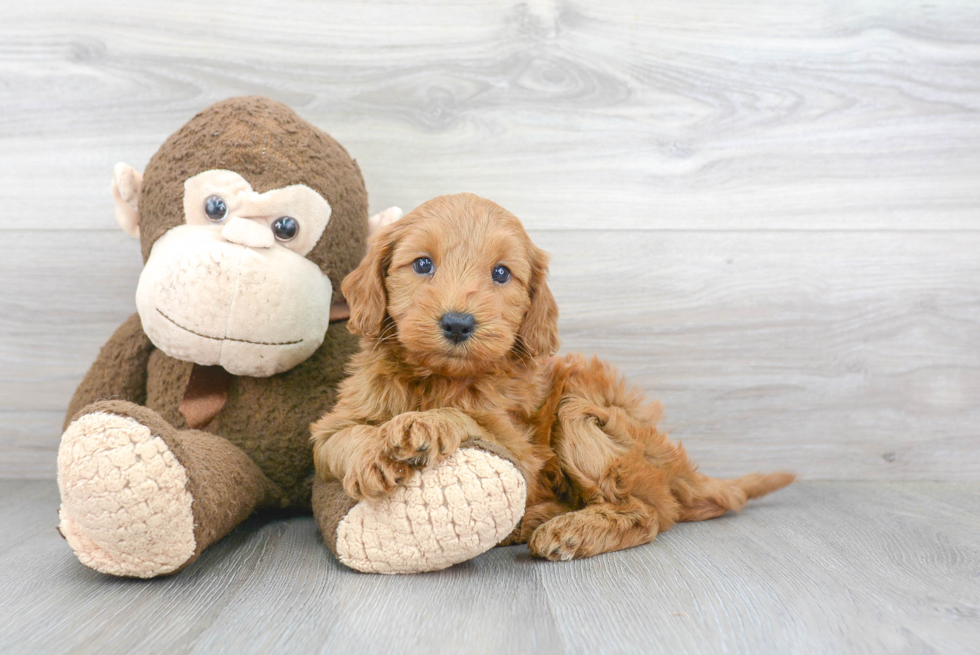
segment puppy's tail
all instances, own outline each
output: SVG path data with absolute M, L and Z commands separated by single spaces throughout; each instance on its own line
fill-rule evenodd
M 754 473 L 742 476 L 728 481 L 733 485 L 741 489 L 745 492 L 747 499 L 757 498 L 787 486 L 795 480 L 795 474 L 784 472 L 777 472 L 768 474 Z
M 757 498 L 788 485 L 794 481 L 795 475 L 791 473 L 779 472 L 767 474 L 754 473 L 731 479 L 718 479 L 697 474 L 687 494 L 682 495 L 679 521 L 698 521 L 716 517 L 730 511 L 741 511 L 748 499 Z

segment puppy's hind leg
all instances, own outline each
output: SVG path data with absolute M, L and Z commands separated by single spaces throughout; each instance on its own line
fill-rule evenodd
M 564 472 L 570 478 L 585 508 L 557 515 L 536 528 L 530 536 L 527 546 L 533 555 L 553 560 L 567 560 L 592 556 L 648 543 L 675 523 L 679 508 L 664 479 L 664 472 L 645 460 L 639 443 L 629 448 L 621 438 L 603 431 L 595 414 L 603 414 L 601 408 L 594 407 L 590 413 L 583 413 L 573 419 L 566 414 L 562 423 L 563 432 L 557 448 Z
M 651 542 L 656 536 L 659 528 L 656 510 L 638 499 L 630 497 L 625 502 L 616 504 L 601 502 L 587 505 L 584 509 L 560 515 L 549 520 L 534 531 L 528 543 L 529 550 L 533 555 L 554 561 L 588 557 L 606 552 L 624 549 Z
M 537 528 L 527 543 L 532 554 L 554 560 L 573 559 L 631 547 L 652 541 L 660 531 L 668 529 L 676 521 L 680 507 L 670 491 L 669 481 L 670 463 L 658 465 L 645 456 L 645 447 L 656 435 L 654 425 L 659 409 L 643 402 L 642 394 L 626 386 L 612 367 L 596 359 L 589 361 L 570 359 L 570 373 L 565 382 L 565 393 L 557 412 L 557 425 L 551 442 L 563 472 L 572 485 L 585 508 L 554 517 Z

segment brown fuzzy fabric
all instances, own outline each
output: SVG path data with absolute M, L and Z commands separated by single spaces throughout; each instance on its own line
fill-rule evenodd
M 302 119 L 287 106 L 263 97 L 237 97 L 216 103 L 198 114 L 166 140 L 145 168 L 139 206 L 142 253 L 145 262 L 156 240 L 171 228 L 184 223 L 183 198 L 185 180 L 206 170 L 225 169 L 239 173 L 260 193 L 294 184 L 304 184 L 321 194 L 332 207 L 331 218 L 318 243 L 307 256 L 331 278 L 335 301 L 341 299 L 341 283 L 345 275 L 357 265 L 364 253 L 366 244 L 367 194 L 359 167 L 343 147 L 328 135 Z
M 103 347 L 70 401 L 63 427 L 63 431 L 83 407 L 99 399 L 119 398 L 138 404 L 145 404 L 147 396 L 147 379 L 148 363 L 154 347 L 143 331 L 139 315 L 134 313 L 115 332 Z
M 460 444 L 459 449 L 473 448 L 487 452 L 511 463 L 520 471 L 520 464 L 518 458 L 515 456 L 502 445 L 476 437 L 471 437 Z
M 242 175 L 258 193 L 293 184 L 305 184 L 324 196 L 333 208 L 331 218 L 318 243 L 307 256 L 331 277 L 336 303 L 344 300 L 340 292 L 342 278 L 357 265 L 364 253 L 367 233 L 367 196 L 359 168 L 343 147 L 322 131 L 309 124 L 284 105 L 262 97 L 243 97 L 224 100 L 202 111 L 167 139 L 150 161 L 144 175 L 139 205 L 141 243 L 145 261 L 154 242 L 167 230 L 184 222 L 183 206 L 184 180 L 208 169 L 230 169 Z M 208 432 L 222 436 L 246 453 L 281 491 L 276 505 L 310 507 L 313 466 L 308 443 L 308 425 L 334 404 L 338 382 L 344 377 L 344 365 L 358 346 L 342 321 L 331 324 L 322 345 L 309 359 L 289 371 L 267 378 L 234 377 L 224 407 L 207 426 Z M 172 358 L 154 347 L 144 333 L 138 315 L 133 315 L 119 328 L 102 350 L 69 404 L 68 417 L 96 400 L 118 399 L 149 407 L 179 431 L 189 428 L 179 408 L 195 365 Z
M 312 500 L 313 514 L 325 543 L 334 556 L 339 559 L 337 548 L 337 529 L 340 523 L 350 510 L 359 502 L 349 497 L 344 491 L 342 484 L 337 480 L 326 481 L 316 476 L 313 483 Z
M 168 445 L 187 474 L 187 490 L 191 493 L 197 554 L 235 527 L 259 506 L 310 509 L 314 466 L 309 446 L 309 424 L 333 406 L 347 360 L 357 350 L 357 340 L 348 331 L 346 321 L 332 322 L 322 344 L 307 360 L 285 372 L 267 378 L 231 377 L 224 402 L 210 405 L 208 415 L 221 408 L 205 426 L 207 431 L 189 429 L 181 408 L 195 364 L 170 357 L 153 346 L 143 329 L 139 316 L 134 314 L 109 338 L 69 404 L 68 417 L 101 411 L 129 417 L 145 425 Z M 335 303 L 342 302 L 341 281 L 363 257 L 367 233 L 367 195 L 357 164 L 337 142 L 281 104 L 256 96 L 221 101 L 198 114 L 163 143 L 146 168 L 139 203 L 141 246 L 145 261 L 155 241 L 168 230 L 184 223 L 184 180 L 209 169 L 227 169 L 241 174 L 258 193 L 302 183 L 320 193 L 331 204 L 332 216 L 320 239 L 307 256 L 331 278 Z

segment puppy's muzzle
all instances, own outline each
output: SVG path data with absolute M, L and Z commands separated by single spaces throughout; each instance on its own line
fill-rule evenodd
M 474 315 L 455 312 L 447 312 L 440 318 L 439 325 L 442 330 L 445 337 L 450 341 L 457 344 L 464 342 L 472 336 L 476 326 L 476 321 Z

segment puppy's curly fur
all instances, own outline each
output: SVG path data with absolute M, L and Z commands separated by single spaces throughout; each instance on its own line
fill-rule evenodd
M 312 426 L 315 462 L 320 476 L 341 480 L 348 494 L 357 500 L 387 495 L 415 469 L 443 460 L 471 435 L 499 443 L 515 455 L 529 484 L 526 514 L 513 541 L 526 541 L 532 554 L 554 560 L 585 557 L 646 543 L 676 522 L 702 520 L 740 509 L 747 501 L 791 483 L 792 474 L 753 474 L 732 480 L 713 479 L 699 473 L 682 448 L 656 429 L 661 405 L 645 402 L 643 392 L 628 385 L 610 364 L 578 355 L 558 356 L 557 305 L 547 285 L 547 255 L 533 244 L 517 218 L 497 204 L 469 193 L 435 198 L 375 235 L 361 265 L 344 280 L 343 291 L 351 307 L 350 330 L 363 336 L 361 352 L 352 359 L 351 376 L 342 384 L 336 408 Z M 454 341 L 440 323 L 445 314 L 453 312 L 476 319 L 470 337 Z

